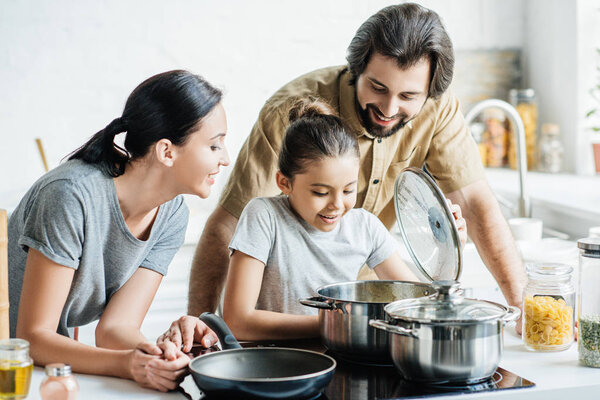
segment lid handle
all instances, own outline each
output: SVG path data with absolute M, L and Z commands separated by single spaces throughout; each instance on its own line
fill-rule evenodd
M 461 302 L 464 298 L 464 294 L 460 287 L 459 282 L 454 280 L 439 280 L 432 282 L 432 287 L 438 292 L 435 296 L 436 299 L 442 302 L 457 303 Z

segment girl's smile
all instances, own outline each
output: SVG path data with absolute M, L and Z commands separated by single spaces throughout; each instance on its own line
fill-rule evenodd
M 356 204 L 356 192 L 359 163 L 358 159 L 352 154 L 348 154 L 341 157 L 329 157 L 307 163 L 302 173 L 296 174 L 291 180 L 278 171 L 277 178 L 277 183 L 284 194 L 288 195 L 291 208 L 304 220 L 316 229 L 326 232 L 333 230 L 341 219 Z

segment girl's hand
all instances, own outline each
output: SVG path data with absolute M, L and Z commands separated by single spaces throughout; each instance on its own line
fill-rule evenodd
M 186 375 L 187 369 L 190 359 L 180 351 L 176 353 L 176 357 L 170 361 L 161 359 L 162 352 L 160 348 L 150 342 L 142 342 L 137 345 L 136 349 L 132 350 L 129 357 L 129 371 L 131 376 L 140 386 L 157 390 L 164 392 L 175 389 Z
M 452 213 L 455 219 L 455 222 L 458 230 L 460 243 L 463 248 L 467 240 L 467 227 L 465 219 L 462 216 L 462 212 L 460 206 L 457 204 L 453 204 L 450 199 L 446 199 Z
M 157 344 L 163 352 L 163 357 L 167 360 L 175 360 L 178 356 L 178 352 L 189 353 L 194 343 L 200 343 L 206 348 L 213 346 L 218 340 L 216 334 L 203 322 L 196 317 L 190 316 L 182 316 L 171 324 L 170 328 L 157 339 Z

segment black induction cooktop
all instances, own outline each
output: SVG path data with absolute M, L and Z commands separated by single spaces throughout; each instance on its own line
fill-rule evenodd
M 492 377 L 487 380 L 473 384 L 466 385 L 460 384 L 427 384 L 408 381 L 402 378 L 394 366 L 378 366 L 362 364 L 345 360 L 330 354 L 337 360 L 337 366 L 333 378 L 323 392 L 310 400 L 374 400 L 424 398 L 433 398 L 445 395 L 504 390 L 510 390 L 533 387 L 534 383 L 500 367 L 496 370 Z M 301 342 L 291 343 L 276 343 L 278 347 L 308 348 L 319 352 L 318 346 L 308 346 Z M 243 344 L 244 347 L 267 346 L 273 346 L 273 344 Z M 211 396 L 202 396 L 198 399 L 207 400 L 216 400 Z

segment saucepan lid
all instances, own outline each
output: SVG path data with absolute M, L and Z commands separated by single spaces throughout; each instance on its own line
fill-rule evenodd
M 489 301 L 465 298 L 456 281 L 437 281 L 432 283 L 437 293 L 428 297 L 402 300 L 391 303 L 384 307 L 385 312 L 393 318 L 400 319 L 405 321 L 427 323 L 470 323 L 504 318 L 509 311 L 508 307 Z
M 443 194 L 430 176 L 420 169 L 410 167 L 404 169 L 396 179 L 394 193 L 394 201 L 397 220 L 401 235 L 411 257 L 419 269 L 430 281 L 447 280 L 458 280 L 462 269 L 462 254 L 459 236 L 453 215 Z

